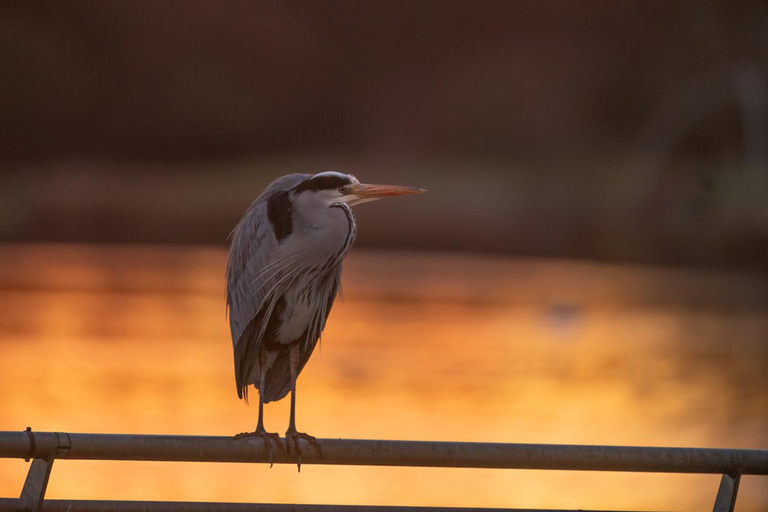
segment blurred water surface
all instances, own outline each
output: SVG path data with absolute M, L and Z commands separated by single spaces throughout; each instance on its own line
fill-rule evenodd
M 768 448 L 768 276 L 759 275 L 449 255 L 353 251 L 345 266 L 343 300 L 337 301 L 320 347 L 299 379 L 297 418 L 299 428 L 319 437 L 476 441 Z M 223 296 L 225 249 L 200 247 L 107 247 L 60 245 L 4 245 L 0 251 L 0 428 L 87 432 L 228 435 L 254 428 L 257 410 L 237 400 Z M 50 498 L 183 500 L 561 508 L 706 509 L 714 502 L 719 476 L 304 466 L 298 475 L 295 467 L 258 465 L 56 461 L 49 487 Z M 741 512 L 768 510 L 768 477 L 745 477 L 738 502 Z M 28 466 L 22 461 L 0 460 L 0 496 L 18 496 Z M 283 433 L 288 423 L 286 400 L 266 407 L 266 428 Z

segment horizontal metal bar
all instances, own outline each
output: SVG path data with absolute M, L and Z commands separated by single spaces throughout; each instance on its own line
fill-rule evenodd
M 210 503 L 204 502 L 156 502 L 134 501 L 97 501 L 75 500 L 45 500 L 41 512 L 151 512 L 158 511 L 181 512 L 222 512 L 226 511 L 239 512 L 471 512 L 577 512 L 563 510 L 482 508 L 442 507 L 378 506 L 346 505 L 307 505 L 285 504 Z M 0 498 L 0 510 L 12 512 L 22 512 L 20 500 Z M 579 512 L 591 512 L 579 509 Z
M 302 464 L 324 464 L 393 466 L 530 469 L 739 474 L 768 475 L 768 451 L 761 450 L 609 446 L 551 445 L 333 439 L 319 439 L 323 456 L 318 455 L 314 448 L 303 442 Z M 155 435 L 68 434 L 35 432 L 35 457 L 100 460 L 188 461 L 213 462 L 271 462 L 262 438 L 247 438 Z M 30 456 L 30 439 L 26 432 L 0 432 L 0 458 L 25 458 Z M 274 450 L 274 463 L 296 463 L 296 457 Z M 67 449 L 61 449 L 59 442 L 66 439 Z

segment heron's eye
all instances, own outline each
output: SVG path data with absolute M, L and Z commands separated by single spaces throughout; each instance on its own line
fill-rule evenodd
M 347 187 L 342 187 L 338 189 L 339 193 L 343 194 L 342 195 L 346 194 L 347 190 Z

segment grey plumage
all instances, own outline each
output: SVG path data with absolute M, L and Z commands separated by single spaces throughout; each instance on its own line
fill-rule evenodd
M 342 260 L 352 243 L 356 232 L 353 214 L 347 205 L 339 206 L 345 211 L 324 211 L 327 223 L 322 226 L 322 236 L 304 236 L 308 230 L 321 231 L 307 225 L 293 225 L 294 232 L 279 243 L 273 225 L 267 219 L 268 197 L 277 192 L 288 191 L 312 175 L 292 174 L 274 181 L 251 206 L 232 234 L 232 245 L 227 273 L 227 300 L 232 337 L 235 344 L 235 370 L 238 395 L 247 399 L 247 384 L 259 385 L 260 362 L 257 354 L 264 343 L 271 369 L 267 370 L 266 387 L 261 393 L 265 403 L 286 397 L 291 385 L 288 364 L 288 348 L 295 343 L 300 345 L 300 371 L 308 360 L 320 336 L 340 285 Z M 303 323 L 297 337 L 295 328 L 279 328 L 291 321 Z M 321 305 L 308 311 L 313 304 Z M 349 221 L 338 217 L 349 216 Z
M 386 196 L 419 193 L 422 189 L 362 184 L 353 176 L 332 172 L 314 174 L 291 174 L 277 179 L 253 202 L 233 231 L 226 275 L 228 315 L 234 350 L 237 395 L 248 400 L 248 385 L 253 384 L 259 389 L 260 401 L 258 435 L 265 435 L 262 422 L 262 404 L 283 398 L 293 390 L 289 432 L 296 434 L 294 423 L 295 380 L 311 355 L 321 335 L 341 283 L 342 262 L 355 240 L 356 222 L 350 206 Z

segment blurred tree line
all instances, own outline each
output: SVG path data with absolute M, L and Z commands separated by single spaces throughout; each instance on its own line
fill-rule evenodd
M 410 184 L 430 189 L 425 197 L 360 208 L 360 245 L 488 252 L 535 256 L 591 258 L 662 264 L 768 268 L 768 3 L 764 1 L 647 3 L 600 0 L 586 2 L 420 1 L 215 2 L 206 0 L 98 2 L 97 1 L 0 3 L 0 167 L 0 238 L 7 241 L 222 243 L 244 208 L 272 178 L 287 172 L 314 172 L 331 168 L 356 174 L 361 180 Z

